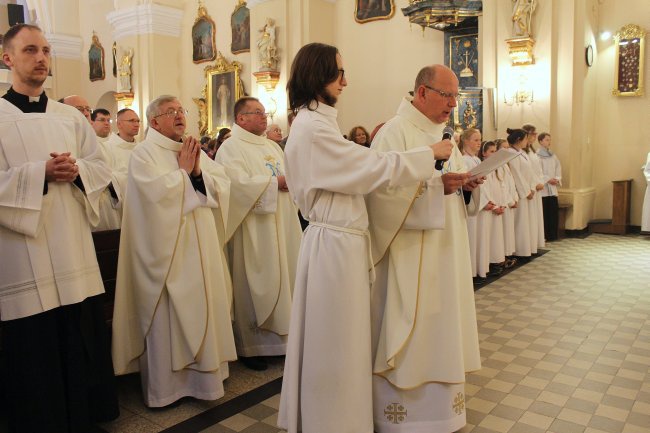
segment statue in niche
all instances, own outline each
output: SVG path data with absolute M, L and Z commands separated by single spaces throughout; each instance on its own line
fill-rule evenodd
M 463 124 L 466 129 L 476 127 L 477 123 L 476 111 L 471 103 L 468 99 L 466 107 L 463 113 Z
M 119 92 L 124 93 L 130 93 L 132 89 L 131 77 L 132 75 L 132 65 L 133 49 L 128 49 L 122 53 L 119 69 Z
M 276 71 L 279 58 L 277 54 L 275 21 L 271 18 L 267 18 L 266 23 L 263 28 L 258 31 L 262 34 L 257 43 L 258 49 L 258 53 L 261 65 L 261 70 Z
M 513 13 L 512 17 L 513 25 L 513 32 L 515 36 L 532 37 L 532 17 L 537 5 L 537 0 L 513 0 Z

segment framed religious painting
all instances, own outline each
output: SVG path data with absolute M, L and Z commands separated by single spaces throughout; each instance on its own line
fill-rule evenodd
M 445 55 L 446 65 L 453 70 L 459 80 L 459 88 L 478 87 L 479 66 L 478 37 L 477 29 L 465 29 L 470 31 L 464 34 L 451 32 L 445 32 Z
M 620 29 L 614 36 L 615 46 L 615 76 L 614 87 L 612 91 L 613 95 L 618 96 L 640 96 L 644 94 L 644 68 L 645 30 L 639 26 L 632 24 L 628 24 Z
M 92 42 L 89 49 L 88 53 L 89 67 L 89 77 L 90 81 L 104 80 L 105 78 L 104 49 L 101 44 L 96 34 L 93 34 L 92 38 Z
M 250 10 L 248 9 L 244 0 L 240 0 L 231 16 L 231 28 L 232 32 L 231 51 L 234 54 L 245 53 L 250 51 Z
M 359 23 L 364 23 L 379 20 L 388 20 L 394 15 L 395 9 L 394 0 L 355 0 L 355 21 Z
M 200 1 L 198 11 L 198 15 L 192 27 L 191 33 L 192 37 L 192 44 L 193 62 L 196 64 L 215 60 L 216 56 L 215 28 L 215 23 L 208 14 L 206 9 Z
M 226 60 L 220 53 L 218 53 L 216 63 L 205 68 L 206 84 L 204 88 L 205 104 L 205 109 L 207 109 L 207 131 L 209 135 L 214 136 L 218 130 L 224 127 L 231 128 L 234 122 L 234 105 L 237 100 L 245 94 L 240 76 L 241 70 L 241 63 L 235 61 L 231 63 Z

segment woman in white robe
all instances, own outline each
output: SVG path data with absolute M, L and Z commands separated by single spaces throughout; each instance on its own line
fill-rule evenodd
M 489 228 L 487 228 L 488 221 L 481 217 L 485 208 L 490 206 L 489 188 L 484 185 L 480 190 L 480 197 L 478 208 L 481 210 L 478 215 L 468 215 L 467 224 L 470 246 L 470 250 L 472 271 L 472 275 L 477 283 L 482 282 L 486 277 L 489 270 Z M 479 130 L 473 128 L 469 128 L 462 133 L 459 140 L 459 148 L 463 155 L 467 171 L 470 171 L 479 164 L 481 161 L 478 155 L 481 145 L 481 134 Z
M 298 262 L 278 422 L 289 433 L 373 433 L 372 398 L 372 370 L 370 316 L 370 285 L 374 275 L 369 245 L 368 217 L 363 195 L 383 185 L 401 185 L 429 179 L 434 172 L 433 146 L 426 146 L 403 152 L 377 152 L 345 139 L 337 124 L 337 111 L 334 107 L 338 96 L 347 84 L 340 56 L 336 48 L 325 44 L 313 43 L 301 48 L 294 59 L 288 84 L 290 107 L 297 112 L 285 150 L 286 180 L 291 194 L 303 215 L 310 223 L 302 239 Z M 446 140 L 439 144 L 451 150 L 451 143 Z
M 503 196 L 505 200 L 506 206 L 502 220 L 503 225 L 504 251 L 507 258 L 505 265 L 506 268 L 512 267 L 517 261 L 513 257 L 515 250 L 515 235 L 514 214 L 516 210 L 518 199 L 514 178 L 508 164 L 497 169 L 496 175 L 501 187 Z M 504 139 L 497 139 L 495 142 L 498 150 L 502 148 L 510 148 L 509 143 Z
M 532 185 L 536 194 L 531 202 L 530 216 L 531 244 L 532 253 L 537 255 L 538 249 L 545 247 L 544 234 L 544 229 L 543 212 L 541 191 L 543 190 L 544 186 L 542 165 L 537 156 L 534 144 L 537 138 L 537 134 L 535 126 L 526 123 L 522 128 L 527 134 L 527 140 L 525 150 L 529 159 L 532 172 Z
M 489 264 L 491 272 L 501 273 L 505 265 L 506 258 L 502 218 L 507 206 L 506 200 L 499 177 L 499 173 L 496 170 L 488 175 L 483 186 L 488 188 L 491 200 L 492 206 L 481 211 L 483 218 L 490 222 L 484 228 L 489 231 L 487 238 L 490 244 L 487 247 Z M 489 157 L 496 152 L 496 144 L 492 141 L 486 141 L 481 146 L 481 150 L 480 155 L 483 160 Z
M 507 141 L 511 146 L 510 151 L 518 154 L 518 157 L 511 160 L 508 164 L 515 181 L 515 185 L 518 197 L 518 205 L 515 211 L 515 255 L 522 258 L 529 258 L 532 253 L 532 246 L 530 224 L 531 202 L 535 194 L 534 188 L 532 185 L 532 172 L 529 159 L 525 151 L 523 150 L 526 144 L 526 132 L 521 129 L 507 129 L 508 135 Z
M 648 153 L 647 160 L 644 169 L 644 173 L 647 185 L 646 190 L 644 201 L 642 214 L 642 218 L 641 231 L 646 233 L 650 232 L 650 153 Z

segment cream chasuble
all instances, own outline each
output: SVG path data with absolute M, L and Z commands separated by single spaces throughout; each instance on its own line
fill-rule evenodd
M 2 277 L 0 281 L 0 320 L 10 320 L 33 315 L 61 306 L 80 302 L 87 298 L 104 292 L 89 225 L 96 224 L 99 217 L 99 198 L 111 178 L 97 145 L 95 134 L 85 118 L 74 108 L 49 99 L 45 113 L 25 113 L 4 99 L 0 99 L 0 214 L 0 262 L 2 266 Z M 76 159 L 85 194 L 70 182 L 48 182 L 48 194 L 43 194 L 45 178 L 45 162 L 50 158 L 50 152 L 70 152 Z M 69 246 L 66 254 L 55 254 L 51 252 L 65 245 Z
M 370 318 L 370 282 L 372 261 L 369 255 L 368 217 L 363 196 L 384 184 L 392 186 L 417 183 L 431 178 L 435 163 L 431 149 L 424 147 L 402 153 L 394 152 L 381 153 L 358 145 L 343 137 L 336 120 L 337 109 L 322 103 L 312 109 L 302 108 L 293 123 L 285 151 L 286 178 L 291 195 L 310 224 L 303 236 L 298 263 L 278 423 L 290 433 L 372 433 L 372 372 Z
M 275 142 L 249 132 L 234 124 L 231 137 L 222 144 L 214 159 L 224 165 L 231 179 L 231 197 L 227 233 L 233 233 L 228 244 L 234 294 L 234 328 L 238 354 L 242 356 L 276 356 L 285 354 L 297 260 L 302 232 L 297 214 L 298 210 L 287 192 L 279 191 L 276 176 L 284 175 L 284 154 Z M 269 201 L 273 201 L 260 210 L 259 201 Z
M 128 173 L 128 166 L 131 154 L 138 142 L 128 142 L 124 140 L 117 134 L 112 133 L 105 141 L 99 143 L 107 164 L 111 170 L 111 182 L 117 196 L 117 200 L 113 198 L 108 190 L 103 191 L 100 203 L 100 221 L 94 231 L 110 230 L 119 229 L 121 225 L 122 208 Z
M 227 362 L 236 359 L 230 319 L 231 285 L 223 250 L 224 228 L 228 211 L 229 181 L 221 167 L 201 152 L 201 168 L 207 196 L 194 191 L 187 173 L 179 168 L 177 157 L 181 143 L 170 140 L 153 129 L 149 129 L 146 139 L 136 147 L 131 157 L 121 236 L 113 325 L 113 358 L 116 375 L 138 371 L 138 357 L 143 367 L 143 382 L 146 402 L 150 406 L 164 406 L 185 395 L 201 398 L 217 398 L 224 393 L 220 381 L 227 376 Z M 211 383 L 208 390 L 197 390 L 197 383 Z M 168 382 L 176 384 L 165 389 Z
M 462 398 L 465 372 L 480 369 L 480 361 L 466 221 L 467 211 L 462 194 L 422 196 L 434 202 L 439 212 L 444 213 L 444 227 L 427 230 L 408 230 L 397 222 L 406 219 L 412 197 L 390 188 L 381 188 L 367 196 L 373 245 L 383 245 L 374 252 L 376 259 L 382 259 L 377 266 L 377 278 L 372 289 L 372 317 L 374 363 L 373 396 L 375 430 L 379 432 L 453 431 L 465 423 L 464 411 L 455 412 L 454 399 Z M 373 141 L 372 147 L 380 151 L 409 149 L 441 140 L 443 126 L 434 124 L 413 106 L 410 98 L 404 98 L 396 115 L 383 126 Z M 461 153 L 454 147 L 452 155 L 442 171 L 465 172 L 465 167 Z M 377 197 L 384 197 L 391 206 L 382 206 Z M 382 239 L 389 239 L 385 252 Z M 384 230 L 375 228 L 375 222 L 379 222 Z M 478 199 L 478 191 L 472 195 L 472 200 Z M 473 204 L 472 213 L 478 209 Z M 424 430 L 414 430 L 417 425 Z

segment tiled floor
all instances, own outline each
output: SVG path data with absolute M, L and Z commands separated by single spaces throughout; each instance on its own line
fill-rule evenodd
M 567 239 L 547 245 L 550 252 L 476 292 L 476 300 L 483 367 L 479 372 L 468 375 L 466 389 L 468 423 L 460 433 L 650 433 L 650 237 L 593 235 L 585 239 Z M 206 429 L 204 433 L 274 433 L 279 431 L 275 425 L 279 395 Z
M 468 423 L 459 433 L 650 433 L 650 236 L 626 236 L 592 235 L 585 239 L 567 239 L 547 245 L 550 252 L 475 292 L 483 369 L 467 376 L 466 393 Z M 226 382 L 226 396 L 214 403 L 185 399 L 170 408 L 151 410 L 142 405 L 138 376 L 120 379 L 121 418 L 101 427 L 110 433 L 154 433 L 172 427 L 175 432 L 234 433 L 281 433 L 276 425 L 279 394 L 206 428 L 187 430 L 172 426 L 281 376 L 283 360 L 277 357 L 268 372 L 254 372 L 234 363 L 231 368 L 231 376 Z

